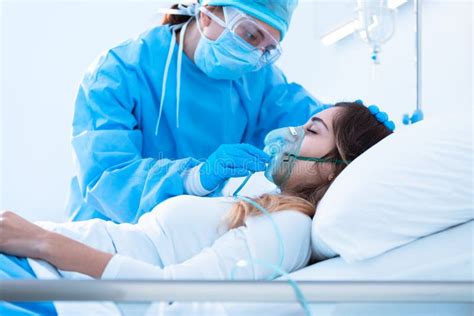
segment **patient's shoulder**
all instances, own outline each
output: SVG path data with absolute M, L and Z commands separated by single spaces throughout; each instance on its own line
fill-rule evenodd
M 231 207 L 233 200 L 228 198 L 216 197 L 204 197 L 189 195 L 182 195 L 173 197 L 166 200 L 157 205 L 151 212 L 158 213 L 174 212 L 178 211 L 187 212 L 192 212 L 201 210 L 216 209 L 226 209 Z

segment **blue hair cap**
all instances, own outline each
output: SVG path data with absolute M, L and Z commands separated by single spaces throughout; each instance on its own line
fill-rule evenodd
M 239 9 L 248 14 L 266 23 L 280 31 L 282 41 L 288 30 L 292 15 L 298 3 L 298 0 L 200 0 L 201 5 L 222 6 L 232 6 Z

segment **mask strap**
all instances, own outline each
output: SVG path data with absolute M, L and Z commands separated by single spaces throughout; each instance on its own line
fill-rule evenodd
M 159 114 L 156 125 L 155 130 L 155 136 L 157 136 L 159 127 L 161 121 L 164 104 L 166 93 L 166 89 L 169 69 L 176 44 L 176 37 L 175 32 L 180 26 L 172 27 L 172 36 L 164 71 L 162 87 L 162 93 L 160 103 Z M 162 8 L 158 9 L 158 13 L 177 15 L 190 16 L 194 17 L 198 11 L 200 4 L 198 3 L 193 3 L 193 4 L 186 6 L 182 4 L 179 4 L 177 9 Z M 182 42 L 187 25 L 191 21 L 188 21 L 184 26 L 182 35 L 180 39 L 180 48 L 178 57 L 177 74 L 177 92 L 176 96 L 177 100 L 177 105 L 176 114 L 177 112 L 176 125 L 179 129 L 179 115 L 180 93 L 181 71 L 183 42 Z
M 177 76 L 176 89 L 176 128 L 179 128 L 179 121 L 180 105 L 180 101 L 181 79 L 181 75 L 182 61 L 184 45 L 184 40 L 188 24 L 191 22 L 189 21 L 184 24 L 181 31 L 178 55 L 177 68 L 177 73 L 176 78 Z
M 166 89 L 168 77 L 169 70 L 172 58 L 176 44 L 176 30 L 182 29 L 178 53 L 177 67 L 176 98 L 176 127 L 179 128 L 180 99 L 181 81 L 182 58 L 184 46 L 184 38 L 188 24 L 192 21 L 191 20 L 182 25 L 177 25 L 171 29 L 172 33 L 172 37 L 168 54 L 164 72 L 162 88 L 162 93 L 160 102 L 160 106 L 158 119 L 156 125 L 155 132 L 155 136 L 157 136 L 160 123 L 162 116 L 163 108 L 166 95 Z
M 319 158 L 300 156 L 292 154 L 289 154 L 285 160 L 283 161 L 288 162 L 290 158 L 293 158 L 297 160 L 307 161 L 311 161 L 315 162 L 324 163 L 345 164 L 348 165 L 351 161 L 342 160 L 336 159 L 331 159 Z
M 159 114 L 156 125 L 155 132 L 155 136 L 157 136 L 160 123 L 162 115 L 166 93 L 166 89 L 168 77 L 168 74 L 172 58 L 176 44 L 176 39 L 175 30 L 176 29 L 172 28 L 172 33 L 170 47 L 169 49 L 167 58 L 164 71 L 162 87 L 160 105 L 159 110 Z

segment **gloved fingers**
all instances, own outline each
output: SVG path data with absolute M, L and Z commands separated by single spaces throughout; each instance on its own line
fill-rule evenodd
M 266 167 L 266 163 L 262 161 L 257 160 L 255 157 L 249 156 L 245 156 L 247 157 L 241 157 L 222 159 L 219 163 L 221 166 L 227 169 L 239 169 L 239 168 L 248 170 L 252 172 L 263 171 Z
M 227 149 L 226 156 L 225 155 L 226 161 L 233 160 L 233 163 L 226 163 L 221 165 L 230 166 L 234 168 L 243 167 L 250 169 L 254 171 L 260 171 L 264 168 L 266 164 L 270 162 L 270 156 L 264 152 L 250 145 L 244 144 L 239 144 Z
M 271 157 L 266 153 L 262 150 L 252 145 L 248 144 L 240 144 L 240 148 L 246 152 L 250 155 L 255 157 L 260 160 L 266 163 L 269 163 L 271 159 Z
M 211 169 L 210 173 L 221 178 L 225 178 L 228 177 L 222 173 L 227 169 L 243 169 L 253 173 L 265 170 L 268 162 L 270 162 L 270 156 L 261 150 L 249 144 L 226 144 L 219 147 L 206 164 Z
M 219 147 L 213 154 L 215 158 L 238 157 L 247 155 L 252 156 L 267 163 L 270 162 L 271 158 L 269 155 L 262 150 L 252 145 L 248 144 L 224 144 Z

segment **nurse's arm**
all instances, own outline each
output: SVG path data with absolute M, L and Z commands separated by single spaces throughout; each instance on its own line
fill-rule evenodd
M 75 220 L 89 219 L 91 210 L 99 213 L 104 217 L 119 223 L 135 223 L 141 215 L 150 211 L 159 203 L 170 197 L 186 194 L 181 176 L 183 172 L 196 166 L 201 162 L 189 157 L 177 160 L 161 159 L 148 154 L 144 144 L 149 142 L 148 137 L 154 140 L 157 137 L 149 132 L 142 133 L 143 122 L 135 116 L 141 117 L 137 105 L 143 106 L 152 99 L 144 101 L 143 91 L 148 89 L 142 82 L 149 82 L 149 78 L 144 77 L 145 69 L 140 69 L 142 60 L 149 53 L 141 53 L 149 47 L 141 40 L 128 42 L 113 49 L 103 56 L 93 71 L 87 72 L 80 86 L 75 105 L 72 142 L 77 168 L 77 173 L 72 188 L 72 198 L 69 205 L 69 211 Z M 158 141 L 165 144 L 170 141 L 160 134 Z M 151 123 L 154 124 L 154 118 L 150 118 Z
M 229 231 L 222 236 L 210 247 L 206 248 L 199 254 L 180 264 L 171 265 L 162 268 L 124 256 L 103 252 L 59 234 L 47 231 L 13 213 L 9 213 L 6 220 L 0 228 L 0 252 L 27 257 L 45 260 L 63 271 L 73 271 L 88 275 L 95 278 L 110 279 L 144 278 L 149 279 L 229 279 L 235 270 L 235 279 L 264 279 L 274 274 L 274 270 L 264 266 L 250 264 L 236 271 L 235 264 L 242 259 L 252 258 L 265 262 L 277 262 L 280 254 L 278 241 L 275 235 L 274 226 L 263 216 L 256 216 L 246 219 L 246 225 Z M 293 211 L 280 211 L 271 215 L 275 221 L 275 225 L 279 227 L 285 252 L 282 269 L 288 272 L 293 271 L 306 265 L 309 259 L 311 219 L 299 212 Z M 7 237 L 16 230 L 13 238 Z M 0 213 L 0 226 L 2 217 Z

